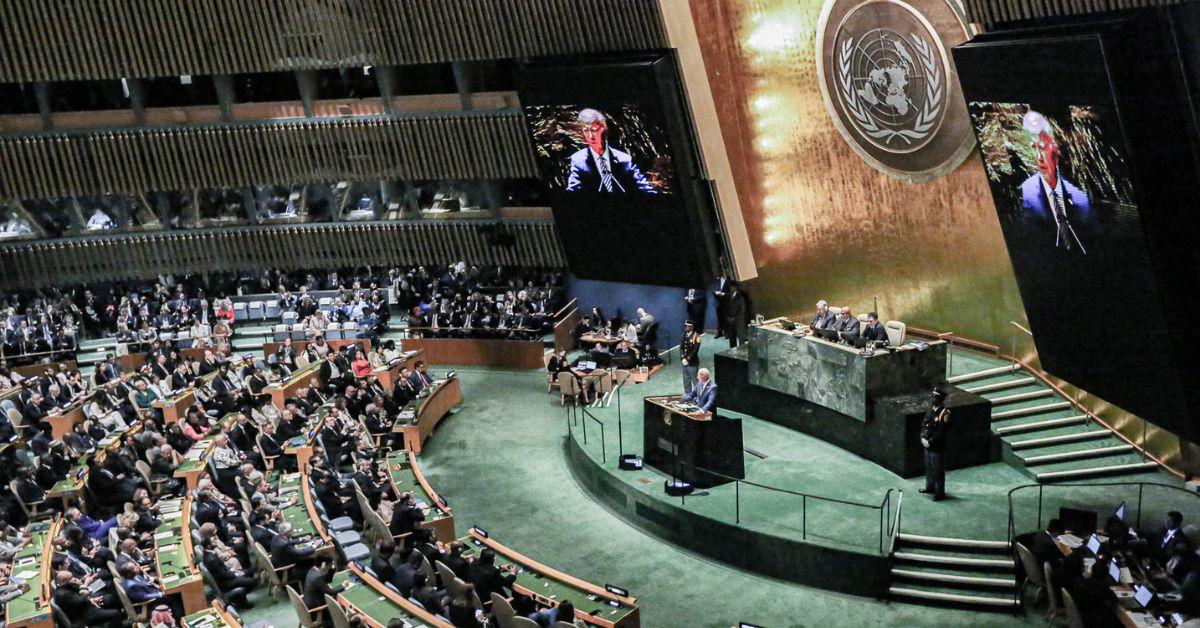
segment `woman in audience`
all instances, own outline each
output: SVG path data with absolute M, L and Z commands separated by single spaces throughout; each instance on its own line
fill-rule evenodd
M 360 378 L 364 378 L 371 374 L 373 368 L 369 360 L 363 351 L 356 349 L 352 349 L 353 356 L 351 364 L 355 377 Z
M 209 334 L 209 328 L 198 320 L 192 323 L 189 332 L 192 339 L 191 348 L 204 348 L 212 345 L 212 340 Z
M 473 596 L 474 588 L 472 584 L 467 584 L 461 587 L 450 601 L 448 617 L 455 628 L 482 628 L 482 612 L 475 609 Z
M 232 334 L 230 323 L 221 317 L 213 324 L 212 333 L 213 346 L 219 351 L 224 352 L 229 351 L 229 340 Z

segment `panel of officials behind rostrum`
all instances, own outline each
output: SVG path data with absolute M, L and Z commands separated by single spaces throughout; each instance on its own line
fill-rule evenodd
M 838 341 L 861 347 L 870 344 L 877 346 L 885 346 L 890 343 L 887 331 L 875 312 L 868 312 L 862 320 L 854 315 L 849 306 L 840 307 L 835 314 L 826 301 L 822 300 L 816 304 L 816 311 L 808 327 L 809 332 L 827 340 Z

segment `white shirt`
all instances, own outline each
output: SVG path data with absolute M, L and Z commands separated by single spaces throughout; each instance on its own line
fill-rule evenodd
M 611 173 L 611 153 L 606 145 L 604 153 L 598 153 L 589 148 L 591 155 L 598 165 L 603 161 L 602 171 Z

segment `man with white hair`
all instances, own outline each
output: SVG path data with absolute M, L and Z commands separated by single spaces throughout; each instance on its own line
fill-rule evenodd
M 699 368 L 697 375 L 697 382 L 688 393 L 683 396 L 682 401 L 695 404 L 705 413 L 710 413 L 715 412 L 717 399 L 716 394 L 716 384 L 710 380 L 710 372 L 708 368 Z
M 1087 253 L 1085 245 L 1074 229 L 1072 221 L 1083 222 L 1091 217 L 1090 201 L 1086 192 L 1065 179 L 1059 170 L 1061 152 L 1051 123 L 1039 112 L 1030 109 L 1023 118 L 1023 128 L 1028 133 L 1037 156 L 1038 172 L 1027 178 L 1021 185 L 1022 208 L 1034 223 L 1055 228 L 1055 247 L 1070 251 L 1079 251 L 1082 255 Z
M 809 326 L 814 329 L 828 329 L 833 327 L 836 321 L 835 315 L 828 309 L 828 303 L 824 300 L 819 300 L 816 305 L 816 314 Z
M 658 194 L 657 190 L 641 172 L 629 153 L 619 150 L 608 142 L 608 121 L 606 115 L 596 109 L 586 108 L 579 112 L 576 122 L 579 135 L 586 145 L 571 156 L 569 177 L 565 188 L 567 192 L 581 191 L 607 193 L 631 193 Z

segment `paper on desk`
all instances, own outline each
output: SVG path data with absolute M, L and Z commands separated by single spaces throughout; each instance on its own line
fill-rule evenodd
M 1082 546 L 1085 541 L 1081 538 L 1072 534 L 1062 534 L 1056 538 L 1067 547 L 1071 549 L 1075 549 Z
M 28 570 L 17 573 L 13 576 L 22 580 L 29 581 L 38 577 L 39 576 L 39 572 L 35 570 Z
M 161 582 L 164 584 L 177 580 L 181 577 L 177 574 L 171 574 L 162 578 Z
M 163 515 L 163 521 L 178 519 L 182 517 L 182 513 L 178 511 L 173 512 L 169 513 Z
M 165 531 L 154 534 L 154 540 L 158 540 L 174 536 L 174 531 Z

